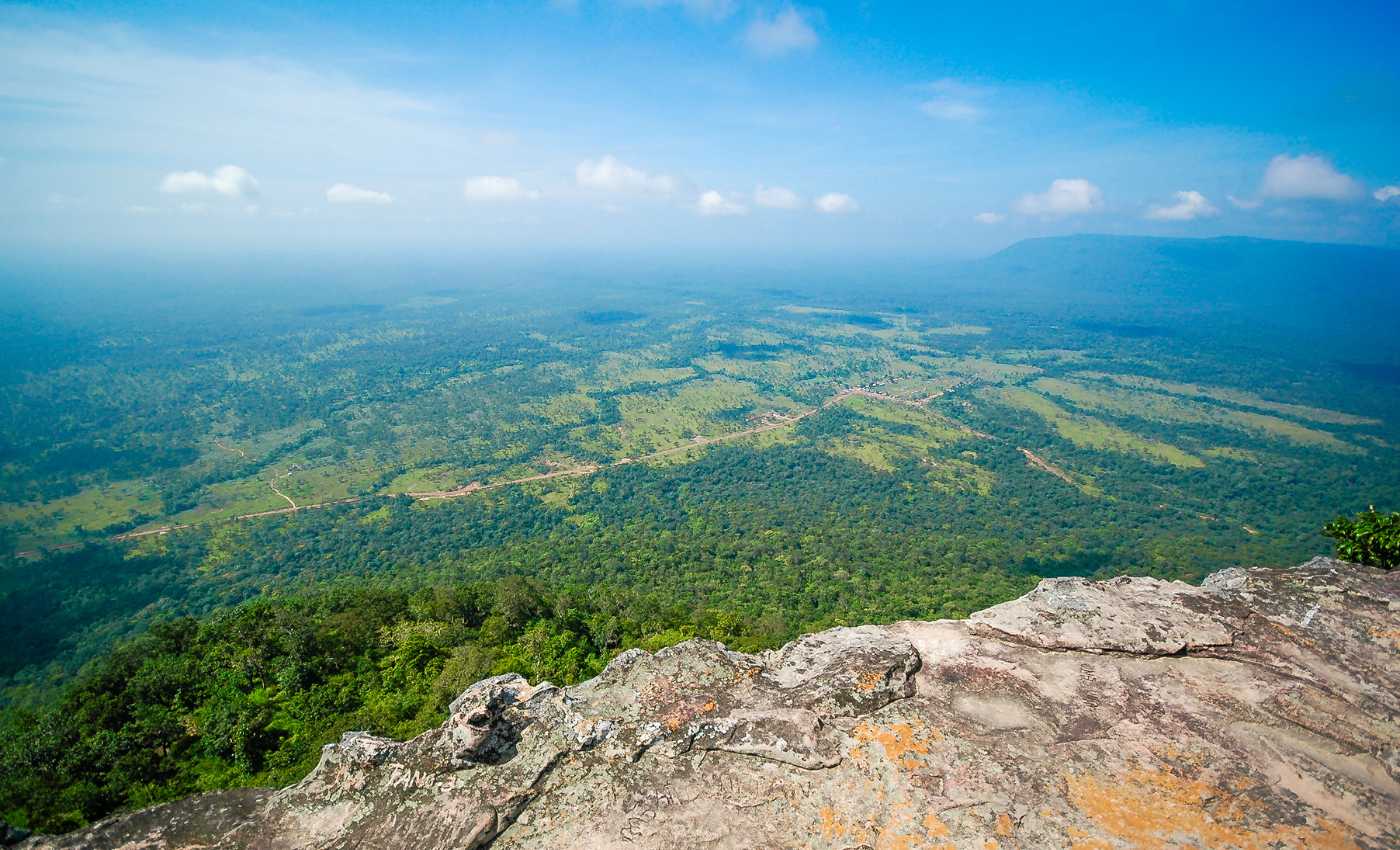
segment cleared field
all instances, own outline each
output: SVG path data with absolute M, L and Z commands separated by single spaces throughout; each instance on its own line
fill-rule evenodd
M 856 395 L 842 399 L 842 406 L 861 416 L 860 420 L 849 425 L 844 433 L 823 439 L 818 443 L 825 451 L 860 462 L 873 469 L 891 473 L 900 464 L 914 459 L 925 467 L 930 485 L 945 492 L 970 491 L 986 496 L 997 479 L 994 474 L 978 466 L 964 455 L 977 456 L 968 452 L 956 453 L 952 447 L 969 439 L 967 434 L 935 413 L 909 404 Z
M 598 402 L 590 396 L 579 393 L 557 395 L 544 402 L 533 402 L 522 405 L 523 409 L 533 415 L 541 417 L 552 425 L 574 425 L 595 419 L 598 411 Z
M 1056 404 L 1045 396 L 1025 388 L 1012 387 L 985 391 L 988 398 L 1035 413 L 1053 427 L 1061 436 L 1080 447 L 1136 455 L 1155 462 L 1164 463 L 1183 469 L 1203 468 L 1206 464 L 1203 460 L 1171 444 L 1149 439 L 1089 416 L 1072 413 Z
M 1077 376 L 1090 379 L 1110 381 L 1128 387 L 1149 389 L 1181 396 L 1209 399 L 1234 405 L 1258 409 L 1324 424 L 1348 426 L 1379 425 L 1382 420 L 1321 408 L 1269 400 L 1249 392 L 1230 388 L 1159 380 L 1140 376 L 1095 372 L 1080 372 Z
M 1043 378 L 1032 382 L 1035 389 L 1068 401 L 1079 407 L 1166 422 L 1212 424 L 1291 442 L 1298 445 L 1317 447 L 1341 453 L 1358 454 L 1364 450 L 1341 440 L 1330 433 L 1267 414 L 1233 409 L 1146 390 L 1134 390 L 1053 378 Z
M 633 457 L 679 446 L 698 437 L 711 437 L 748 428 L 747 412 L 796 411 L 801 407 L 789 399 L 766 396 L 751 384 L 725 377 L 713 377 L 691 381 L 679 387 L 625 395 L 616 398 L 621 423 L 601 430 L 597 445 L 588 447 L 621 457 Z
M 31 530 L 19 540 L 22 546 L 43 545 L 86 534 L 91 534 L 118 523 L 127 523 L 142 515 L 158 515 L 163 507 L 159 494 L 144 480 L 128 480 L 88 488 L 70 496 L 43 503 L 32 503 L 17 505 L 0 505 L 0 521 L 6 524 L 22 524 Z
M 934 371 L 964 378 L 975 379 L 989 383 L 1008 383 L 1022 380 L 1041 373 L 1041 369 L 1034 365 L 1006 363 L 987 358 L 977 357 L 937 357 L 920 355 L 912 359 Z
M 579 392 L 614 391 L 638 385 L 672 383 L 694 377 L 695 370 L 688 366 L 658 366 L 673 356 L 667 346 L 653 346 L 636 352 L 604 352 L 593 368 L 591 376 L 580 383 Z
M 922 333 L 933 335 L 952 336 L 974 336 L 985 335 L 991 332 L 991 328 L 987 326 L 967 324 L 954 323 L 945 326 L 925 328 Z

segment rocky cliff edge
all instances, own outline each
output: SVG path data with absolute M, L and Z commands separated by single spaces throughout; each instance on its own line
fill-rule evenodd
M 75 834 L 29 839 L 25 850 L 68 848 L 279 850 L 283 848 L 499 848 L 774 848 L 1155 850 L 1171 847 L 1289 850 L 1400 847 L 1400 576 L 1326 558 L 1292 569 L 1232 569 L 1214 574 L 1200 587 L 1142 578 L 1046 580 L 1026 596 L 960 620 L 826 630 L 757 656 L 736 653 L 697 639 L 656 653 L 627 651 L 594 680 L 564 689 L 507 675 L 479 682 L 456 699 L 443 726 L 403 743 L 355 732 L 327 747 L 312 774 L 288 789 L 220 792 L 113 818 Z

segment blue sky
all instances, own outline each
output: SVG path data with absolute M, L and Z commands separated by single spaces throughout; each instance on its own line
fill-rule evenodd
M 0 7 L 0 249 L 66 256 L 81 250 L 411 252 L 522 256 L 540 253 L 774 258 L 827 256 L 956 257 L 990 252 L 1027 236 L 1085 232 L 1202 236 L 1232 234 L 1400 246 L 1400 18 L 1396 4 L 1162 3 L 1105 10 L 1107 4 L 751 3 L 740 0 L 579 0 L 575 2 L 425 3 L 410 11 L 385 4 L 127 2 Z

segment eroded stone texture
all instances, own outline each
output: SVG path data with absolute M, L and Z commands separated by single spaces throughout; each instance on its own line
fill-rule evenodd
M 1394 848 L 1400 839 L 1400 576 L 1318 558 L 1297 569 L 1226 570 L 1198 587 L 1149 579 L 1047 580 L 1029 595 L 962 620 L 828 630 L 758 656 L 734 653 L 711 641 L 693 641 L 653 654 L 631 650 L 591 681 L 565 690 L 507 675 L 478 683 L 457 699 L 444 726 L 402 744 L 357 733 L 328 748 L 313 774 L 288 789 L 213 794 L 113 819 L 63 838 L 30 839 L 25 848 L 415 848 L 725 848 L 1074 848 L 1080 850 Z

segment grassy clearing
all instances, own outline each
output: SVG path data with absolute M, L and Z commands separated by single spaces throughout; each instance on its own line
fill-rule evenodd
M 1083 408 L 1166 422 L 1212 424 L 1288 441 L 1298 445 L 1317 447 L 1340 453 L 1357 454 L 1362 450 L 1326 432 L 1271 415 L 1228 408 L 1151 391 L 1120 388 L 1059 379 L 1043 378 L 1032 383 L 1035 389 L 1058 397 Z
M 163 508 L 159 495 L 147 482 L 140 480 L 126 480 L 88 488 L 70 496 L 42 503 L 0 505 L 0 523 L 26 526 L 29 532 L 20 539 L 21 546 L 45 545 L 80 535 L 94 533 L 117 523 L 127 523 L 141 515 L 158 515 Z
M 1010 349 L 998 352 L 998 356 L 1004 360 L 1022 361 L 1048 365 L 1063 365 L 1081 363 L 1089 359 L 1086 353 L 1080 350 L 1056 348 L 1049 349 Z
M 896 446 L 890 444 L 867 432 L 849 434 L 843 437 L 835 437 L 823 442 L 823 450 L 833 455 L 857 461 L 872 469 L 882 472 L 893 472 L 897 461 L 903 458 L 905 454 Z
M 943 392 L 959 383 L 960 379 L 951 376 L 929 377 L 922 375 L 907 375 L 888 381 L 878 388 L 880 392 L 893 397 L 905 399 L 923 399 Z
M 594 367 L 591 378 L 580 383 L 579 392 L 614 391 L 640 385 L 673 383 L 694 377 L 697 373 L 690 366 L 666 367 L 658 365 L 670 359 L 671 354 L 668 346 L 652 346 L 635 352 L 604 352 Z
M 1081 447 L 1135 455 L 1154 462 L 1165 463 L 1183 469 L 1203 468 L 1205 461 L 1170 444 L 1149 439 L 1091 417 L 1069 412 L 1043 395 L 1024 388 L 1012 387 L 990 391 L 988 395 L 993 399 L 1034 413 L 1046 421 L 1064 438 Z
M 290 475 L 281 475 L 273 480 L 278 488 L 288 495 L 299 505 L 333 500 L 364 492 L 375 479 L 378 471 L 372 464 L 366 461 L 353 461 L 348 463 L 324 464 L 309 468 L 292 470 Z
M 474 480 L 475 470 L 460 466 L 448 464 L 441 464 L 411 469 L 396 477 L 384 488 L 386 492 L 395 493 L 436 491 L 452 489 Z
M 1041 373 L 1041 368 L 1032 365 L 1003 363 L 992 359 L 976 357 L 949 357 L 915 356 L 916 361 L 936 372 L 998 384 L 1013 383 Z
M 787 398 L 763 396 L 752 384 L 724 377 L 713 377 L 689 382 L 679 387 L 620 396 L 617 400 L 621 421 L 618 425 L 596 430 L 591 437 L 580 434 L 584 441 L 592 441 L 587 447 L 620 457 L 634 457 L 684 445 L 698 437 L 712 437 L 752 427 L 746 413 L 772 411 L 797 412 L 801 407 Z
M 931 411 L 903 404 L 853 395 L 841 403 L 864 418 L 846 433 L 823 440 L 818 444 L 831 454 L 855 460 L 877 471 L 890 472 L 909 460 L 915 460 L 927 467 L 929 485 L 944 492 L 971 491 L 987 496 L 996 480 L 995 475 L 972 462 L 976 457 L 975 453 L 963 453 L 971 457 L 953 456 L 948 447 L 967 439 L 965 434 Z
M 1229 388 L 1159 380 L 1140 376 L 1095 372 L 1080 372 L 1079 377 L 1097 380 L 1106 380 L 1126 387 L 1146 389 L 1188 397 L 1208 399 L 1229 404 L 1257 409 L 1318 423 L 1345 426 L 1381 425 L 1381 420 L 1322 408 L 1268 400 L 1247 391 Z
M 954 323 L 942 327 L 926 328 L 923 332 L 931 335 L 954 336 L 986 335 L 992 331 L 989 326 Z
M 936 414 L 925 409 L 861 396 L 853 396 L 843 401 L 848 407 L 866 416 L 895 425 L 901 431 L 917 430 L 918 434 L 891 434 L 900 437 L 904 443 L 912 448 L 927 450 L 937 448 L 965 439 L 965 435 Z
M 563 510 L 572 510 L 572 499 L 585 485 L 585 479 L 581 477 L 555 479 L 537 484 L 524 485 L 528 492 L 536 496 L 542 502 L 552 507 Z
M 932 487 L 945 493 L 972 492 L 982 496 L 990 496 L 993 488 L 998 480 L 995 474 L 971 461 L 960 458 L 949 458 L 942 457 L 928 459 L 929 470 L 927 478 Z
M 579 393 L 570 393 L 552 397 L 545 403 L 535 402 L 525 404 L 521 407 L 532 415 L 543 418 L 552 425 L 574 425 L 596 419 L 599 403 L 592 397 Z
M 287 507 L 287 502 L 272 491 L 263 478 L 248 478 L 214 484 L 205 489 L 205 495 L 198 506 L 170 517 L 166 522 L 175 523 L 189 523 L 231 518 L 241 514 Z

